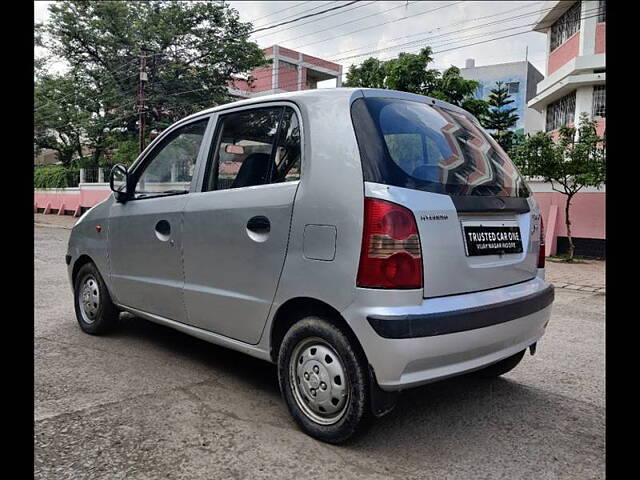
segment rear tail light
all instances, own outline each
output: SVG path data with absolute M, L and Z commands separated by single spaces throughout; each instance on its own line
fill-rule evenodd
M 364 220 L 363 237 L 357 281 L 357 287 L 404 289 L 411 289 L 422 288 L 423 284 L 421 247 L 415 217 L 410 210 L 397 204 L 382 200 L 370 198 L 365 198 L 364 209 Z
M 544 225 L 543 220 L 541 215 L 540 218 L 540 243 L 538 263 L 538 268 L 545 268 L 545 257 L 546 255 L 545 242 Z

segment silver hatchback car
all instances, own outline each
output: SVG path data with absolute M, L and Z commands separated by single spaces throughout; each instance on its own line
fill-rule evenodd
M 471 371 L 484 377 L 496 377 L 516 367 L 529 347 L 532 354 L 550 319 L 554 288 L 544 280 L 544 233 L 538 207 L 525 182 L 503 150 L 469 113 L 455 106 L 428 97 L 387 90 L 343 88 L 276 94 L 214 107 L 179 121 L 154 140 L 129 169 L 116 165 L 109 177 L 114 194 L 85 213 L 72 230 L 66 258 L 80 328 L 90 334 L 104 333 L 115 326 L 120 310 L 277 364 L 280 389 L 293 418 L 304 431 L 320 440 L 336 443 L 348 439 L 367 420 L 392 410 L 398 391 Z

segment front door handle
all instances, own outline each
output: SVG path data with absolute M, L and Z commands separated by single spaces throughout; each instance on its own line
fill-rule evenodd
M 270 232 L 270 222 L 268 218 L 260 215 L 261 216 L 255 216 L 250 219 L 247 224 L 247 229 L 256 233 L 260 233 L 262 234 Z

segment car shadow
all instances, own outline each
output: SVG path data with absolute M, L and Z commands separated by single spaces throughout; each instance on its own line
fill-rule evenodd
M 224 372 L 229 375 L 235 376 L 250 387 L 279 394 L 276 366 L 270 363 L 250 356 L 243 353 L 213 344 L 163 325 L 154 323 L 127 313 L 122 313 L 120 319 L 119 328 L 109 336 L 114 339 L 121 338 L 153 344 L 154 348 L 167 352 L 173 357 L 183 357 L 185 361 L 198 363 L 217 372 Z
M 487 381 L 467 374 L 404 391 L 399 397 L 396 409 L 370 424 L 366 430 L 341 446 L 328 446 L 374 459 L 378 463 L 388 457 L 390 462 L 397 464 L 399 455 L 409 458 L 414 456 L 417 463 L 423 458 L 439 462 L 455 462 L 460 455 L 477 456 L 479 462 L 490 452 L 512 451 L 515 456 L 519 450 L 535 447 L 537 462 L 553 461 L 581 447 L 566 443 L 567 429 L 577 430 L 583 436 L 588 437 L 584 449 L 596 462 L 604 453 L 604 441 L 600 431 L 604 424 L 586 422 L 601 415 L 598 406 L 579 403 L 560 395 L 518 382 L 517 369 L 503 377 Z M 217 346 L 167 327 L 128 315 L 114 336 L 142 342 L 151 342 L 155 348 L 166 350 L 169 355 L 200 364 L 216 373 L 223 373 L 245 387 L 258 390 L 276 402 L 280 401 L 276 367 L 272 364 L 226 348 Z M 279 424 L 282 428 L 282 417 L 270 419 L 268 415 L 286 415 L 286 407 L 282 401 L 282 410 L 262 417 L 265 424 Z M 297 429 L 292 419 L 287 428 Z M 584 409 L 592 410 L 593 415 L 584 415 Z

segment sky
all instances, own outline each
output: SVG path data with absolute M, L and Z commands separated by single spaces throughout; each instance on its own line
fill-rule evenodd
M 239 12 L 242 21 L 252 21 L 254 29 L 275 24 L 342 5 L 348 6 L 321 15 L 253 34 L 250 38 L 264 48 L 275 44 L 341 64 L 345 75 L 350 64 L 358 64 L 370 56 L 385 59 L 397 56 L 399 52 L 417 52 L 421 47 L 430 45 L 435 53 L 432 68 L 446 68 L 452 65 L 464 67 L 465 59 L 474 58 L 476 66 L 522 61 L 526 58 L 544 74 L 546 40 L 544 34 L 528 31 L 541 15 L 541 11 L 556 2 L 542 1 L 362 1 L 349 5 L 349 1 L 226 1 Z M 47 7 L 50 2 L 38 1 L 34 3 L 35 22 L 46 21 L 48 14 Z M 526 33 L 475 45 L 471 44 L 520 32 Z M 319 82 L 319 87 L 333 87 L 335 80 Z M 416 42 L 405 46 L 397 46 L 408 42 Z M 59 64 L 51 68 L 61 69 Z

